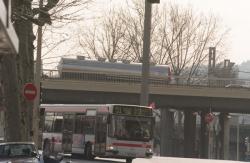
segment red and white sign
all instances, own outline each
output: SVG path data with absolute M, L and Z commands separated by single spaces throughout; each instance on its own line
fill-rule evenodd
M 155 102 L 153 102 L 148 106 L 151 107 L 152 109 L 156 109 Z
M 208 123 L 212 122 L 214 118 L 214 114 L 213 113 L 209 113 L 207 114 L 206 114 L 205 118 L 205 122 Z
M 26 83 L 24 86 L 23 90 L 23 94 L 26 99 L 30 101 L 33 101 L 35 98 L 37 94 L 37 90 L 36 86 L 32 83 Z

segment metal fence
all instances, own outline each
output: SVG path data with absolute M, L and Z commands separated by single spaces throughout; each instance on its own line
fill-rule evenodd
M 250 89 L 250 80 L 242 79 L 238 79 L 232 78 L 234 79 L 226 78 L 218 78 L 198 77 L 172 76 L 170 80 L 166 75 L 166 78 L 150 78 L 148 82 L 152 85 L 173 85 L 182 86 L 203 87 L 224 88 L 233 88 L 242 89 L 240 88 L 247 89 L 245 88 Z M 126 75 L 121 75 L 116 73 L 102 74 L 104 73 L 78 72 L 60 72 L 57 70 L 43 70 L 42 79 L 45 80 L 49 79 L 51 80 L 55 79 L 60 80 L 67 80 L 82 81 L 80 80 L 89 81 L 111 82 L 116 83 L 124 83 L 137 84 L 141 83 L 141 79 L 142 80 L 140 76 Z

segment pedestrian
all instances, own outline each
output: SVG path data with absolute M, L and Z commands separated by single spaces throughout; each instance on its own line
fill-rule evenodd
M 54 156 L 52 152 L 51 141 L 49 139 L 45 139 L 44 141 L 43 148 L 43 159 L 44 163 L 57 163 L 62 162 L 60 161 L 64 158 L 63 157 L 57 158 L 59 157 Z

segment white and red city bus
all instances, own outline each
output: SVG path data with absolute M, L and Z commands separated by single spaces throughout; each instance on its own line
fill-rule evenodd
M 134 105 L 112 104 L 95 105 L 75 104 L 43 104 L 39 107 L 44 111 L 43 141 L 51 140 L 50 141 L 53 145 L 53 150 L 56 152 L 60 152 L 76 154 L 84 154 L 86 158 L 90 159 L 96 156 L 101 157 L 119 158 L 126 159 L 126 162 L 132 162 L 132 158 L 147 158 L 152 156 L 154 119 L 152 109 L 148 107 Z

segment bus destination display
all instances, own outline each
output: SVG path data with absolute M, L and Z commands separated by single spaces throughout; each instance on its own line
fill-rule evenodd
M 139 116 L 152 116 L 152 110 L 148 108 L 139 107 L 127 106 L 114 106 L 113 113 L 116 114 L 128 115 Z

